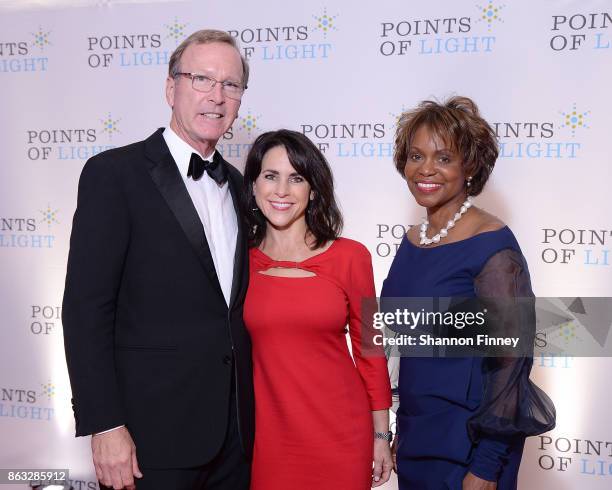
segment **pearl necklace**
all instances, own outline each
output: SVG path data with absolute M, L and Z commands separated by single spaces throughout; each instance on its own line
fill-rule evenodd
M 427 238 L 427 232 L 429 221 L 425 217 L 420 227 L 420 245 L 429 245 L 433 243 L 439 243 L 441 239 L 448 235 L 448 231 L 455 226 L 456 222 L 463 216 L 472 205 L 473 196 L 468 196 L 466 200 L 462 204 L 459 211 L 455 214 L 453 218 L 449 220 L 446 226 L 439 231 L 440 232 L 431 238 Z

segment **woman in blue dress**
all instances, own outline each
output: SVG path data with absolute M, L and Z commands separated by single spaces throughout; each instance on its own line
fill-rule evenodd
M 394 162 L 418 204 L 426 209 L 427 216 L 419 228 L 412 227 L 403 239 L 384 284 L 381 296 L 385 298 L 433 297 L 522 298 L 533 297 L 527 265 L 512 231 L 496 217 L 472 205 L 472 198 L 481 192 L 499 155 L 495 132 L 482 117 L 473 101 L 464 97 L 453 97 L 443 104 L 426 101 L 400 118 L 396 135 Z M 401 357 L 399 370 L 396 451 L 396 465 L 400 490 L 509 490 L 517 488 L 517 478 L 525 437 L 542 433 L 554 427 L 555 411 L 551 400 L 529 380 L 532 358 L 527 357 Z M 525 330 L 525 325 L 510 327 Z

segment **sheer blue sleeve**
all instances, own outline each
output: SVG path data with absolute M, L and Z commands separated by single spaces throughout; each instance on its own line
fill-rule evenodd
M 486 480 L 496 481 L 511 447 L 529 436 L 537 435 L 555 428 L 555 408 L 549 397 L 529 379 L 533 360 L 529 353 L 521 357 L 495 357 L 485 358 L 483 364 L 484 391 L 481 404 L 468 423 L 468 432 L 476 446 L 470 469 L 473 474 Z M 519 336 L 532 346 L 535 333 L 535 303 L 526 262 L 520 253 L 511 249 L 505 249 L 492 256 L 475 280 L 476 295 L 486 304 L 489 298 L 494 305 L 491 309 L 493 315 L 492 328 L 503 329 L 505 336 Z

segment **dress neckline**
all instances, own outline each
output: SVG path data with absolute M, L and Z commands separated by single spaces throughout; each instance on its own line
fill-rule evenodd
M 499 229 L 482 232 L 466 238 L 464 239 L 435 246 L 436 247 L 421 247 L 411 242 L 406 233 L 404 234 L 404 238 L 407 243 L 412 247 L 416 249 L 423 250 L 434 250 L 439 248 L 450 247 L 450 246 L 467 242 L 476 238 L 491 234 L 509 230 L 508 225 L 505 225 Z
M 335 247 L 337 243 L 342 238 L 338 238 L 333 240 L 331 244 L 323 251 L 319 253 L 301 261 L 276 260 L 272 258 L 257 247 L 253 247 L 253 249 L 256 253 L 260 255 L 268 261 L 272 263 L 279 264 L 292 264 L 299 265 L 307 263 L 326 254 Z

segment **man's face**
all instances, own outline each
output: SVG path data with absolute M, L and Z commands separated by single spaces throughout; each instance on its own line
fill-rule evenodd
M 229 98 L 223 93 L 221 83 L 217 83 L 210 92 L 200 92 L 193 89 L 191 79 L 180 75 L 175 78 L 168 77 L 166 84 L 166 98 L 172 110 L 171 127 L 181 138 L 205 156 L 213 150 L 217 142 L 231 126 L 236 117 L 241 101 Z M 181 72 L 205 75 L 221 82 L 229 81 L 242 84 L 242 66 L 240 56 L 237 50 L 228 44 L 216 42 L 205 44 L 193 44 L 187 47 L 181 56 L 179 67 Z

